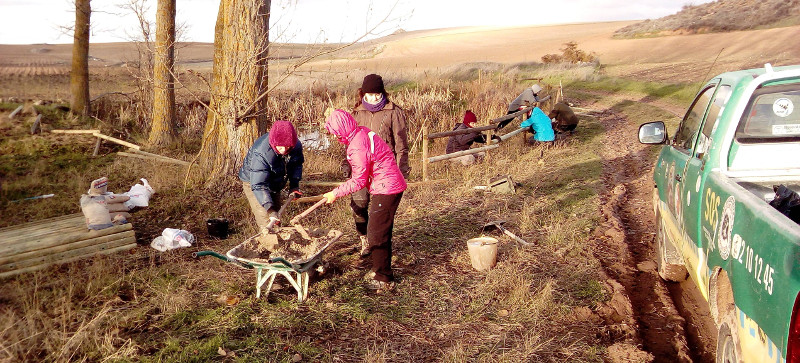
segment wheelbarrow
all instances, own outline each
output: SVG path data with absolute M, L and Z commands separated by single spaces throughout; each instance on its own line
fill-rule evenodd
M 273 227 L 272 231 L 283 239 L 290 248 L 292 244 L 300 245 L 292 235 L 296 233 L 300 235 L 300 241 L 305 242 L 305 246 L 296 249 L 286 248 L 273 251 L 267 251 L 262 248 L 261 233 L 254 235 L 227 251 L 225 255 L 212 251 L 201 251 L 192 253 L 192 257 L 212 256 L 247 269 L 252 269 L 256 271 L 256 298 L 260 298 L 262 287 L 266 282 L 265 297 L 269 294 L 277 275 L 283 275 L 297 291 L 298 301 L 303 302 L 308 296 L 308 288 L 310 277 L 310 271 L 320 262 L 325 251 L 342 237 L 342 232 L 337 230 L 323 230 L 307 231 L 299 222 L 299 218 L 303 217 L 324 203 L 322 200 L 301 214 L 292 219 L 293 227 Z

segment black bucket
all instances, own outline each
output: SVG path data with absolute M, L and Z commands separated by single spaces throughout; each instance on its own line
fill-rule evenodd
M 227 239 L 229 232 L 229 221 L 226 219 L 215 218 L 207 220 L 207 229 L 210 236 L 222 239 Z

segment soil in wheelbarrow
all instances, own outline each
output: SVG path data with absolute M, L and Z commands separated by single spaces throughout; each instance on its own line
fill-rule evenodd
M 305 260 L 311 257 L 329 242 L 336 234 L 335 230 L 319 229 L 315 229 L 308 232 L 311 239 L 305 239 L 293 228 L 284 227 L 280 229 L 277 233 L 279 243 L 273 251 L 268 250 L 259 238 L 252 238 L 236 248 L 230 253 L 235 257 L 257 262 L 262 262 L 266 263 L 269 258 L 276 257 L 281 257 L 292 262 Z

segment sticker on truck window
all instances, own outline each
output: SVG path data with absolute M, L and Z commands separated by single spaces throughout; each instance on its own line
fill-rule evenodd
M 776 116 L 781 117 L 786 117 L 793 113 L 793 103 L 790 99 L 786 98 L 779 98 L 773 102 L 773 111 Z
M 718 245 L 720 256 L 723 260 L 727 260 L 730 253 L 732 236 L 731 235 L 732 232 L 735 214 L 735 199 L 733 196 L 729 196 L 724 205 L 718 233 Z
M 788 124 L 784 125 L 772 125 L 772 135 L 793 135 L 800 134 L 800 124 Z

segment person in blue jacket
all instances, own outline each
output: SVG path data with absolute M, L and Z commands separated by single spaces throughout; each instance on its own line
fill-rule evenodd
M 258 138 L 249 150 L 239 171 L 238 176 L 242 182 L 244 191 L 262 234 L 268 233 L 267 227 L 271 218 L 277 218 L 277 213 L 281 205 L 280 191 L 286 187 L 288 181 L 288 194 L 298 197 L 302 194 L 299 188 L 304 160 L 302 146 L 292 123 L 288 121 L 275 121 L 269 132 Z
M 535 107 L 532 111 L 530 117 L 521 123 L 520 128 L 530 127 L 530 130 L 533 134 L 533 140 L 540 142 L 550 142 L 555 140 L 555 134 L 549 117 L 539 108 Z

